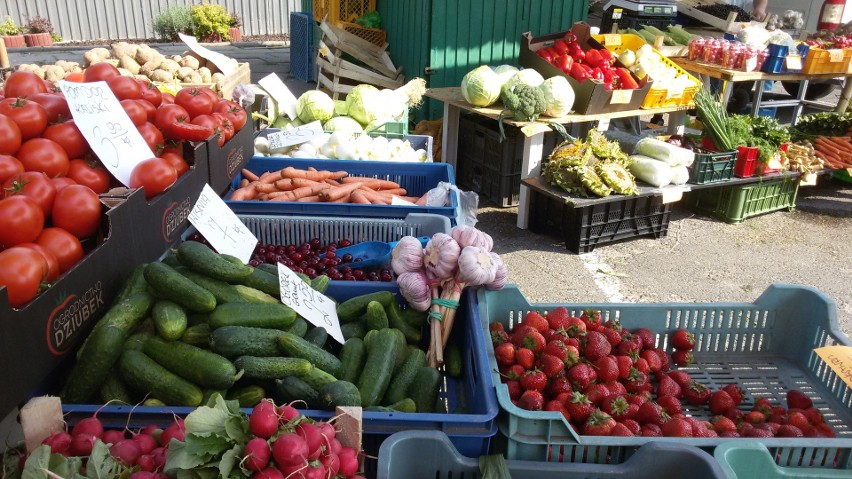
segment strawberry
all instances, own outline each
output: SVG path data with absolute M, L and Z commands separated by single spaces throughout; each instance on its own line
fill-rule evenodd
M 813 404 L 812 400 L 799 390 L 788 390 L 786 395 L 786 399 L 788 408 L 796 408 L 804 410 L 811 408 Z
M 509 336 L 506 331 L 501 329 L 502 330 L 491 331 L 490 334 L 492 342 L 492 345 L 497 346 L 506 342 L 509 341 Z M 499 323 L 491 323 L 494 324 L 501 324 Z
M 675 417 L 666 422 L 661 425 L 661 429 L 664 436 L 669 437 L 692 437 L 693 434 L 692 425 L 689 421 L 681 417 Z
M 529 370 L 520 379 L 521 386 L 526 390 L 530 390 L 543 391 L 547 385 L 547 376 L 542 371 L 536 370 Z
M 539 358 L 536 365 L 548 378 L 553 378 L 563 371 L 565 366 L 562 360 L 555 356 L 548 354 L 542 354 Z
M 659 355 L 657 354 L 655 350 L 649 349 L 645 349 L 640 354 L 640 358 L 645 360 L 647 362 L 650 372 L 654 373 L 659 372 L 662 368 L 662 362 Z
M 640 406 L 636 414 L 635 419 L 641 424 L 654 424 L 660 427 L 669 417 L 658 404 L 652 401 L 648 401 Z
M 563 360 L 564 364 L 568 368 L 572 367 L 580 361 L 580 355 L 578 347 L 574 345 L 568 344 L 566 347 L 566 356 Z
M 677 350 L 690 351 L 694 348 L 695 344 L 695 340 L 694 335 L 690 332 L 684 329 L 677 329 L 672 335 L 671 341 L 673 347 Z
M 603 436 L 608 436 L 617 422 L 609 415 L 599 410 L 595 410 L 587 419 L 583 425 L 582 430 L 582 434 L 586 435 Z
M 551 311 L 546 315 L 546 319 L 549 325 L 550 329 L 557 330 L 561 328 L 567 328 L 569 324 L 568 321 L 571 316 L 568 310 L 564 306 L 560 306 Z
M 772 403 L 770 399 L 766 397 L 761 397 L 755 400 L 754 408 L 756 409 L 759 407 L 770 408 L 771 410 L 772 404 Z
M 744 418 L 745 414 L 742 410 L 735 408 L 730 408 L 723 413 L 724 416 L 729 418 L 737 424 L 745 423 Z
M 685 371 L 676 370 L 668 372 L 668 376 L 672 378 L 682 389 L 686 389 L 689 385 L 692 380 L 691 376 Z
M 518 407 L 528 410 L 535 411 L 543 410 L 544 404 L 544 398 L 540 391 L 529 389 L 524 391 L 518 400 Z
M 602 317 L 600 311 L 591 308 L 584 311 L 583 312 L 580 317 L 581 321 L 585 324 L 587 330 L 597 330 L 598 327 L 602 325 Z
M 751 411 L 746 414 L 744 418 L 745 421 L 754 425 L 760 424 L 766 422 L 766 416 L 761 413 L 762 412 L 756 411 Z
M 694 363 L 695 361 L 693 354 L 689 351 L 677 350 L 672 353 L 671 358 L 675 365 L 686 367 Z
M 683 413 L 682 404 L 679 399 L 673 396 L 665 396 L 663 397 L 658 397 L 657 402 L 664 411 L 671 416 Z
M 638 328 L 632 332 L 633 335 L 639 337 L 642 341 L 642 348 L 646 350 L 650 350 L 655 348 L 656 339 L 654 333 L 650 329 L 646 328 Z
M 519 364 L 514 364 L 507 369 L 503 376 L 509 380 L 518 381 L 523 376 L 527 369 Z
M 624 423 L 620 422 L 616 422 L 615 426 L 611 430 L 609 435 L 617 437 L 631 437 L 635 435 Z
M 643 358 L 639 357 L 635 362 L 634 367 L 644 374 L 649 375 L 651 371 L 650 367 L 647 361 Z
M 618 364 L 614 356 L 609 355 L 600 358 L 594 362 L 594 367 L 596 370 L 598 380 L 604 382 L 608 382 L 617 380 L 619 376 L 619 371 Z
M 738 438 L 743 437 L 736 431 L 724 431 L 721 433 L 719 433 L 719 437 L 726 438 Z
M 566 393 L 570 394 L 573 390 L 569 380 L 565 375 L 559 375 L 552 379 L 549 384 L 547 390 L 550 394 L 550 395 L 555 397 L 561 394 Z
M 602 328 L 600 332 L 605 335 L 605 336 L 612 347 L 617 347 L 622 341 L 620 332 L 607 328 Z
M 652 387 L 649 380 L 648 376 L 635 368 L 632 368 L 630 374 L 625 382 L 625 386 L 628 392 L 632 394 L 635 394 L 645 390 L 651 390 Z
M 784 422 L 784 424 L 795 426 L 801 429 L 810 423 L 810 422 L 805 414 L 801 412 L 795 412 L 788 414 Z
M 641 338 L 637 337 L 625 330 L 622 333 L 622 341 L 618 344 L 617 351 L 619 355 L 627 355 L 631 353 L 639 353 L 642 348 L 642 342 Z
M 568 377 L 576 390 L 585 390 L 597 377 L 594 369 L 589 365 L 585 363 L 577 363 L 568 370 Z
M 534 368 L 535 364 L 535 353 L 531 350 L 522 346 L 515 351 L 515 362 L 520 365 L 525 369 L 529 370 Z
M 619 320 L 613 319 L 611 319 L 606 321 L 603 325 L 604 328 L 612 329 L 620 332 L 624 330 L 623 326 L 622 325 Z
M 671 366 L 671 362 L 669 357 L 664 350 L 660 348 L 654 349 L 660 359 L 661 364 L 660 371 L 669 371 Z
M 616 355 L 615 358 L 617 362 L 619 371 L 619 379 L 627 379 L 633 366 L 633 360 L 629 356 L 621 355 Z
M 735 406 L 739 406 L 742 401 L 744 397 L 745 391 L 734 383 L 729 383 L 722 387 L 721 389 L 727 392 L 731 397 L 734 401 Z
M 575 391 L 569 401 L 567 401 L 565 405 L 573 421 L 577 424 L 581 424 L 585 422 L 588 417 L 595 409 L 591 402 L 589 401 L 587 396 L 579 392 Z
M 836 435 L 832 428 L 827 424 L 825 422 L 815 425 L 818 431 L 825 437 L 831 438 L 836 437 Z
M 682 388 L 670 377 L 665 375 L 660 378 L 657 388 L 657 394 L 658 398 L 663 397 L 670 396 L 676 398 L 682 397 Z
M 625 386 L 621 382 L 617 381 L 610 381 L 605 383 L 611 395 L 621 395 L 623 396 L 628 394 Z
M 505 326 L 501 323 L 499 322 L 489 323 L 489 330 L 490 332 L 501 331 L 505 331 Z
M 622 396 L 610 396 L 604 400 L 601 409 L 618 421 L 622 421 L 633 418 L 639 409 L 637 405 L 631 404 Z
M 538 331 L 530 328 L 526 332 L 523 337 L 521 347 L 525 347 L 531 350 L 536 354 L 538 354 L 542 352 L 546 344 L 546 342 L 542 334 Z
M 551 399 L 545 403 L 543 410 L 546 411 L 560 411 L 565 408 L 563 403 L 556 399 Z
M 610 354 L 612 346 L 610 344 L 607 340 L 605 335 L 596 331 L 590 331 L 586 333 L 583 351 L 582 354 L 588 361 L 593 362 Z
M 526 334 L 530 331 L 538 331 L 531 326 L 524 324 L 518 324 L 512 331 L 510 337 L 510 341 L 517 347 L 524 347 L 523 341 Z
M 816 408 L 811 407 L 804 410 L 803 413 L 811 424 L 816 425 L 824 422 L 821 411 Z
M 504 384 L 507 386 L 508 392 L 510 399 L 515 401 L 519 399 L 523 392 L 524 391 L 519 381 L 508 381 Z
M 781 425 L 776 433 L 776 437 L 804 437 L 803 431 L 799 428 L 795 426 L 787 424 L 783 424 L 785 425 Z
M 773 433 L 770 429 L 758 428 L 753 427 L 745 431 L 743 435 L 745 437 L 764 438 L 768 438 L 773 437 Z
M 623 421 L 623 423 L 634 435 L 639 435 L 641 430 L 641 425 L 640 427 L 639 423 L 632 419 L 627 419 Z
M 600 406 L 606 398 L 610 396 L 610 393 L 606 386 L 602 383 L 595 383 L 588 386 L 582 393 L 586 394 L 590 402 L 596 406 Z
M 721 415 L 712 417 L 711 422 L 713 425 L 713 429 L 720 435 L 727 431 L 736 432 L 736 426 L 734 422 L 730 419 Z
M 565 343 L 560 339 L 551 339 L 546 345 L 543 352 L 545 354 L 549 354 L 563 360 L 567 357 L 568 353 L 568 349 Z
M 543 333 L 549 329 L 550 327 L 548 322 L 541 314 L 536 311 L 530 311 L 525 317 L 523 323 L 524 324 L 531 327 L 536 329 L 539 333 Z
M 709 400 L 709 406 L 710 410 L 713 415 L 721 414 L 725 411 L 731 408 L 734 408 L 734 402 L 730 395 L 726 392 L 721 390 L 717 390 L 712 393 Z
M 626 399 L 632 404 L 639 406 L 652 399 L 651 392 L 645 391 L 639 394 L 627 394 Z
M 515 346 L 510 342 L 505 342 L 495 347 L 495 355 L 498 365 L 505 366 L 509 366 L 515 363 Z
M 662 437 L 662 431 L 660 427 L 655 424 L 649 424 L 645 424 L 641 426 L 640 435 L 644 437 Z
M 718 433 L 714 430 L 712 424 L 708 421 L 700 421 L 692 417 L 688 417 L 692 425 L 692 429 L 693 437 L 700 437 L 704 438 L 711 437 L 718 437 Z

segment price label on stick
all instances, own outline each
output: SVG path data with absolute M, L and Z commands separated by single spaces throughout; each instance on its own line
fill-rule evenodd
M 336 311 L 336 303 L 324 295 L 315 290 L 295 273 L 282 264 L 278 263 L 281 302 L 294 310 L 301 316 L 316 326 L 325 328 L 329 335 L 341 344 L 345 342 Z
M 277 102 L 280 109 L 284 111 L 291 120 L 295 120 L 297 116 L 296 111 L 297 98 L 290 91 L 279 77 L 275 73 L 271 73 L 258 81 L 258 84 L 268 92 L 273 99 Z
M 229 75 L 237 69 L 238 65 L 237 61 L 222 54 L 208 49 L 200 45 L 197 41 L 195 37 L 179 33 L 178 36 L 189 48 L 193 52 L 215 64 L 224 75 Z
M 610 102 L 610 104 L 629 104 L 632 98 L 633 90 L 613 90 Z
M 79 83 L 61 81 L 57 83 L 64 94 L 75 123 L 94 152 L 109 171 L 125 186 L 129 186 L 132 170 L 139 163 L 155 156 L 115 96 L 105 82 Z
M 279 132 L 271 133 L 267 136 L 270 151 L 289 146 L 305 143 L 323 134 L 321 123 L 317 120 L 308 124 L 293 129 L 283 130 Z
M 250 231 L 209 185 L 205 185 L 196 203 L 190 213 L 188 219 L 213 247 L 217 252 L 237 257 L 244 263 L 248 263 L 258 241 L 254 234 Z
M 832 370 L 850 387 L 852 387 L 852 347 L 846 346 L 828 346 L 814 349 L 814 352 L 823 359 Z

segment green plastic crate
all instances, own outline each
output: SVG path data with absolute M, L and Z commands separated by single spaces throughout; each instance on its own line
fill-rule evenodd
M 727 180 L 733 177 L 735 165 L 738 153 L 736 150 L 727 152 L 717 152 L 700 148 L 695 148 L 695 160 L 689 169 L 690 173 L 690 178 L 688 182 L 694 184 L 702 184 L 713 183 Z
M 720 445 L 714 450 L 714 455 L 720 466 L 729 479 L 751 479 L 755 478 L 768 479 L 836 479 L 852 477 L 852 472 L 845 470 L 838 470 L 822 468 L 796 467 L 791 466 L 783 467 L 776 464 L 771 451 L 761 443 L 748 440 L 734 440 Z
M 778 284 L 770 286 L 754 303 L 636 303 L 564 304 L 572 315 L 578 316 L 588 307 L 600 310 L 604 321 L 617 318 L 625 328 L 647 327 L 656 333 L 658 345 L 671 354 L 670 335 L 677 329 L 686 328 L 695 334 L 696 345 L 693 351 L 697 363 L 682 369 L 713 390 L 734 381 L 747 391 L 741 409 L 750 410 L 757 398 L 766 397 L 776 404 L 785 404 L 786 391 L 793 387 L 807 393 L 836 434 L 837 438 L 766 438 L 759 441 L 772 449 L 781 466 L 822 467 L 852 471 L 852 390 L 813 352 L 814 348 L 835 345 L 852 346 L 852 342 L 839 330 L 835 302 L 816 289 L 807 286 Z M 506 440 L 506 458 L 523 460 L 619 464 L 625 461 L 641 446 L 651 441 L 676 442 L 709 450 L 731 439 L 717 438 L 615 437 L 578 435 L 559 412 L 528 411 L 514 405 L 500 379 L 493 346 L 489 342 L 487 351 L 501 412 L 497 422 Z M 526 313 L 535 310 L 545 313 L 563 304 L 530 304 L 514 284 L 499 291 L 479 290 L 478 308 L 483 329 L 487 332 L 491 323 L 501 322 L 508 330 L 523 322 Z M 707 408 L 684 404 L 684 413 L 708 420 L 711 415 Z
M 750 217 L 783 209 L 794 210 L 799 182 L 798 178 L 782 178 L 752 184 L 705 189 L 688 194 L 689 201 L 694 208 L 707 213 L 729 223 L 739 223 Z

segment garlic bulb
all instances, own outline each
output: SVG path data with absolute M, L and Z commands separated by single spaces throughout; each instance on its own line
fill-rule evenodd
M 450 234 L 458 243 L 463 248 L 467 246 L 479 246 L 491 251 L 493 244 L 492 238 L 487 234 L 473 227 L 464 225 L 460 225 L 453 228 Z
M 397 278 L 397 282 L 401 293 L 411 307 L 419 311 L 426 311 L 431 305 L 431 292 L 428 279 L 421 270 L 416 272 L 407 272 L 400 274 Z
M 423 250 L 420 241 L 416 238 L 412 236 L 405 236 L 399 240 L 398 244 L 393 248 L 391 264 L 393 271 L 398 275 L 403 273 L 419 271 L 423 265 Z
M 429 271 L 439 278 L 444 279 L 450 279 L 454 274 L 458 267 L 459 256 L 461 248 L 457 242 L 450 236 L 444 233 L 436 233 L 427 244 L 424 253 L 423 263 L 427 271 Z
M 506 265 L 496 253 L 491 252 L 490 255 L 492 261 L 496 266 L 496 270 L 494 280 L 485 284 L 485 288 L 491 290 L 502 290 L 506 283 L 508 274 Z
M 484 247 L 476 246 L 468 246 L 464 248 L 459 256 L 458 263 L 459 271 L 458 275 L 461 281 L 471 286 L 477 286 L 490 283 L 495 280 L 497 269 L 497 265 L 493 260 L 491 254 Z

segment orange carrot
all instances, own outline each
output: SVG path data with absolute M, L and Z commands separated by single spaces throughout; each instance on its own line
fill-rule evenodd
M 356 190 L 352 191 L 349 198 L 351 203 L 360 204 L 371 204 L 371 202 L 365 195 L 363 190 Z
M 267 172 L 260 176 L 260 181 L 263 183 L 274 183 L 282 178 L 280 170 L 275 172 Z
M 361 183 L 350 183 L 336 187 L 332 187 L 322 191 L 318 194 L 323 201 L 335 201 L 341 198 L 347 198 L 351 192 L 357 189 L 361 186 Z
M 369 189 L 362 188 L 358 190 L 363 193 L 363 194 L 371 203 L 376 204 L 390 204 L 391 200 L 390 196 L 383 195 L 379 193 Z
M 266 183 L 258 182 L 254 184 L 254 190 L 259 193 L 270 193 L 278 190 L 278 189 L 275 183 Z
M 316 171 L 300 170 L 293 167 L 286 167 L 281 172 L 282 177 L 291 178 L 300 178 L 309 179 L 315 181 L 322 181 L 326 179 L 336 179 L 349 175 L 345 172 Z
M 337 181 L 332 179 L 325 179 L 324 182 L 330 185 L 335 186 L 340 186 L 338 185 L 342 184 Z
M 365 186 L 377 191 L 382 190 L 399 189 L 400 185 L 392 181 L 372 178 L 348 177 L 341 180 L 343 183 L 362 182 Z
M 419 198 L 415 203 L 416 205 L 421 206 L 426 206 L 427 204 L 427 194 L 425 194 Z
M 315 181 L 302 178 L 292 178 L 288 179 L 285 179 L 278 183 L 286 182 L 293 186 L 297 188 L 301 187 L 310 186 L 314 186 L 318 184 L 323 184 L 326 182 Z
M 240 181 L 240 188 L 248 186 L 250 184 L 250 180 L 245 178 Z
M 277 191 L 266 194 L 267 198 L 270 199 L 276 198 L 284 195 L 288 193 L 289 193 L 289 189 L 288 191 Z
M 387 196 L 404 196 L 408 193 L 405 189 L 401 188 L 395 188 L 397 189 L 380 190 L 376 192 L 378 193 Z
M 312 172 L 319 171 L 316 168 L 312 167 L 308 167 L 308 171 L 314 171 Z
M 827 137 L 827 141 L 828 140 L 832 143 L 838 147 L 843 150 L 848 150 L 852 147 L 849 143 L 849 142 L 843 139 L 844 138 L 834 137 Z
M 321 201 L 320 197 L 316 195 L 311 195 L 313 196 L 306 196 L 298 199 L 297 202 L 319 202 Z
M 248 169 L 242 169 L 241 171 L 242 177 L 251 181 L 258 181 L 259 177 Z
M 257 195 L 257 193 L 254 188 L 245 187 L 235 190 L 232 194 L 229 200 L 238 201 L 243 201 L 255 199 Z
M 285 195 L 280 198 L 286 198 L 281 201 L 296 201 L 301 198 L 307 196 L 311 196 L 318 195 L 319 192 L 330 187 L 329 185 L 322 183 L 315 184 L 317 185 L 297 188 L 289 192 L 291 195 Z

